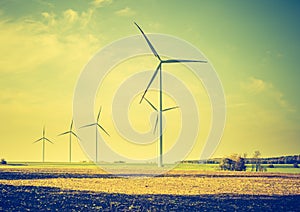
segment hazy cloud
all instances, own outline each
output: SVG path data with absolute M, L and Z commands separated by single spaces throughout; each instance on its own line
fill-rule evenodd
M 276 104 L 280 106 L 282 108 L 286 110 L 291 112 L 295 110 L 293 106 L 291 106 L 285 98 L 284 94 L 273 85 L 272 83 L 264 81 L 264 80 L 253 77 L 249 77 L 245 82 L 240 83 L 242 89 L 246 91 L 251 94 L 255 95 L 257 99 L 258 95 L 270 103 Z
M 111 4 L 112 2 L 112 0 L 94 0 L 92 3 L 92 5 L 96 7 L 100 7 Z
M 67 9 L 69 10 L 64 11 L 64 17 L 67 21 L 73 23 L 71 22 L 75 22 L 78 18 L 78 13 L 75 11 L 71 9 Z
M 131 16 L 135 15 L 135 11 L 128 7 L 126 7 L 122 9 L 115 12 L 116 15 L 121 16 Z
M 241 83 L 241 87 L 251 93 L 260 93 L 268 88 L 272 87 L 272 85 L 271 84 L 264 81 L 263 80 L 252 77 L 251 77 L 246 81 Z
M 86 27 L 90 22 L 92 15 L 92 10 L 90 10 L 79 12 L 72 9 L 68 9 L 60 13 L 56 13 L 44 11 L 40 13 L 40 18 L 33 19 L 35 18 L 28 19 L 28 17 L 8 22 L 1 18 L 0 21 L 0 46 L 1 44 L 0 61 L 1 71 L 7 73 L 13 71 L 20 73 L 34 70 L 41 65 L 53 59 L 58 58 L 62 55 L 66 54 L 73 58 L 81 57 L 84 53 L 88 56 L 98 48 L 99 40 L 99 34 L 95 35 L 90 29 Z
M 55 15 L 53 13 L 43 12 L 41 14 L 43 18 L 47 21 L 48 25 L 52 26 L 55 25 L 56 21 L 55 20 Z
M 278 60 L 283 58 L 284 56 L 284 54 L 279 51 L 276 51 L 266 50 L 263 57 L 261 59 L 261 63 L 263 64 L 267 64 L 274 61 L 274 60 Z

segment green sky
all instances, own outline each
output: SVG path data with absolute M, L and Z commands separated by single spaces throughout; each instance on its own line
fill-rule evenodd
M 214 155 L 216 157 L 236 153 L 246 153 L 250 155 L 256 150 L 260 150 L 263 156 L 274 156 L 300 153 L 300 118 L 299 114 L 300 102 L 298 91 L 300 90 L 299 75 L 300 30 L 299 23 L 300 2 L 296 1 L 263 0 L 251 1 L 200 1 L 196 0 L 186 1 L 180 0 L 151 1 L 105 0 L 85 1 L 4 0 L 0 2 L 0 142 L 0 156 L 10 161 L 37 161 L 41 159 L 41 144 L 31 144 L 41 136 L 43 125 L 46 124 L 47 136 L 54 141 L 55 145 L 47 144 L 47 161 L 68 161 L 67 138 L 56 136 L 67 129 L 72 116 L 72 103 L 74 90 L 78 78 L 84 66 L 97 51 L 115 40 L 132 35 L 139 34 L 132 21 L 138 22 L 146 32 L 168 34 L 184 39 L 202 51 L 216 69 L 224 88 L 227 105 L 227 119 L 223 138 Z M 74 147 L 74 161 L 87 160 L 77 143 Z M 197 144 L 189 156 L 188 159 L 197 159 L 201 151 L 201 144 Z M 111 114 L 103 114 L 103 123 L 108 122 Z

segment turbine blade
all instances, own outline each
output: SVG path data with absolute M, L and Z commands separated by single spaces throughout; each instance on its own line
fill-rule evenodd
M 110 136 L 108 132 L 99 124 L 96 124 L 109 136 Z
M 72 130 L 71 133 L 72 134 L 78 139 L 81 140 L 77 135 L 78 134 L 75 134 Z
M 43 138 L 45 135 L 45 126 L 44 124 L 43 131 Z
M 162 112 L 168 111 L 174 109 L 178 108 L 180 107 L 177 106 L 168 108 L 162 110 Z
M 53 142 L 49 140 L 49 139 L 45 137 L 44 139 L 53 144 Z
M 98 122 L 100 117 L 101 109 L 102 111 L 102 106 L 100 106 L 100 107 L 97 118 L 97 124 Z
M 35 143 L 42 140 L 44 138 L 41 138 L 37 140 L 32 143 Z
M 57 135 L 59 136 L 63 136 L 61 135 L 69 134 L 71 132 L 69 131 L 65 132 L 64 132 L 60 134 Z
M 143 31 L 135 21 L 134 23 L 138 28 L 144 37 L 153 54 L 161 61 L 161 59 L 157 52 L 156 51 L 154 47 L 151 43 L 149 39 L 147 37 Z
M 153 132 L 154 135 L 155 133 L 157 128 L 158 122 L 158 113 L 157 115 L 155 123 L 155 126 Z
M 97 123 L 93 123 L 91 124 L 85 125 L 79 128 L 91 127 L 89 126 L 97 125 Z
M 148 90 L 155 78 L 157 74 L 159 69 L 160 69 L 161 65 L 161 62 L 156 69 L 149 83 L 146 88 L 145 92 L 144 92 L 142 97 L 140 101 L 140 103 L 141 103 L 144 97 Z
M 156 111 L 158 111 L 156 107 L 145 97 L 144 98 L 152 108 Z
M 179 63 L 194 62 L 207 63 L 207 61 L 199 60 L 192 60 L 178 59 L 171 59 L 162 61 L 164 63 Z
M 72 119 L 70 127 L 70 132 L 72 130 L 73 124 L 73 119 Z

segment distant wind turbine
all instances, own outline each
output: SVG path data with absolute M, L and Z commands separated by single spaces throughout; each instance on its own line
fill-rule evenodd
M 159 71 L 160 85 L 160 93 L 159 97 L 160 101 L 159 108 L 160 131 L 159 155 L 158 166 L 161 167 L 163 166 L 163 162 L 162 157 L 163 149 L 162 142 L 163 144 L 162 125 L 162 114 L 163 110 L 162 107 L 163 103 L 162 88 L 162 66 L 163 64 L 172 63 L 185 63 L 192 62 L 207 63 L 207 61 L 200 60 L 196 60 L 176 59 L 172 59 L 162 60 L 152 44 L 138 24 L 134 22 L 134 23 L 142 34 L 151 50 L 155 57 L 157 57 L 159 61 L 159 63 L 151 79 L 146 88 L 140 101 L 140 104 L 145 97 L 145 96 L 148 90 L 158 73 Z
M 36 142 L 42 141 L 42 161 L 44 164 L 45 154 L 45 141 L 47 141 L 53 144 L 53 142 L 49 140 L 49 139 L 45 137 L 45 125 L 43 128 L 43 137 L 39 139 L 32 143 L 38 143 Z
M 95 158 L 96 157 L 95 161 L 97 164 L 98 160 L 98 127 L 103 131 L 109 136 L 110 136 L 108 132 L 99 124 L 100 112 L 101 114 L 102 107 L 100 107 L 98 114 L 97 119 L 95 123 L 89 124 L 81 127 L 79 128 L 83 128 L 93 126 L 97 126 L 95 127 L 96 131 L 96 154 Z
M 72 135 L 76 137 L 76 138 L 80 140 L 76 133 L 75 132 L 74 133 L 72 129 L 73 127 L 73 120 L 72 120 L 69 130 L 69 131 L 64 132 L 58 135 L 59 136 L 60 136 L 64 135 L 69 134 L 69 161 L 71 164 L 71 158 L 72 150 L 71 152 L 72 142 Z
M 154 131 L 153 129 L 153 134 L 154 134 L 157 128 L 159 113 L 157 112 L 159 112 L 157 108 L 145 97 L 144 98 L 147 102 L 157 113 L 155 124 Z M 173 106 L 175 107 L 166 108 L 161 111 L 164 112 L 175 109 L 180 108 L 177 106 Z

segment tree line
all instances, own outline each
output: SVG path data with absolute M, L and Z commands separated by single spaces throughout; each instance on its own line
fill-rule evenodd
M 266 168 L 274 168 L 274 164 L 293 164 L 294 168 L 299 168 L 298 164 L 300 164 L 300 155 L 287 156 L 273 157 L 265 158 L 261 158 L 261 154 L 260 151 L 255 151 L 252 157 L 247 157 L 247 154 L 233 154 L 229 156 L 227 156 L 223 158 L 217 158 L 206 160 L 192 160 L 182 161 L 179 163 L 186 163 L 209 164 L 219 164 L 221 170 L 238 171 L 245 171 L 247 167 L 246 168 L 246 164 L 251 164 L 251 171 L 266 171 Z M 263 167 L 263 164 L 268 164 L 267 166 L 265 165 Z

